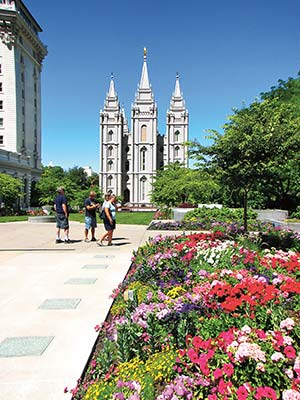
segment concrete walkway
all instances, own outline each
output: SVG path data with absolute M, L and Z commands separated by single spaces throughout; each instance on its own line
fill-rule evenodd
M 114 247 L 98 247 L 95 242 L 87 243 L 83 242 L 83 224 L 71 222 L 70 237 L 74 242 L 70 244 L 54 244 L 55 228 L 54 224 L 31 224 L 27 222 L 0 224 L 0 347 L 0 400 L 68 400 L 72 396 L 63 393 L 65 387 L 73 388 L 81 374 L 97 337 L 93 327 L 105 320 L 112 301 L 110 294 L 123 279 L 130 265 L 132 253 L 151 236 L 156 236 L 157 232 L 146 231 L 146 226 L 126 225 L 119 225 L 115 233 Z M 103 230 L 101 225 L 96 235 L 100 235 Z

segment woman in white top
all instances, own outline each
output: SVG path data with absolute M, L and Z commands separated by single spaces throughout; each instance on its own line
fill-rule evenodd
M 98 243 L 99 246 L 102 246 L 104 240 L 107 236 L 108 242 L 108 246 L 112 246 L 112 242 L 113 232 L 116 226 L 116 198 L 114 194 L 112 194 L 109 200 L 107 200 L 105 195 L 105 201 L 102 206 L 104 210 L 104 219 L 103 217 L 104 226 L 106 231 L 102 236 L 97 243 Z

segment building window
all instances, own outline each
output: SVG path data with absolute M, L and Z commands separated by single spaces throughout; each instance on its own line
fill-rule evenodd
M 147 138 L 147 129 L 146 125 L 143 125 L 141 128 L 141 142 L 146 142 Z
M 2 74 L 2 64 L 0 64 L 0 74 Z
M 23 71 L 21 74 L 21 79 L 23 83 L 25 80 L 25 75 Z
M 0 110 L 3 110 L 3 100 L 0 100 Z
M 128 160 L 126 160 L 125 165 L 125 169 L 127 173 L 129 170 L 130 165 Z
M 0 118 L 0 127 L 3 127 L 3 118 Z
M 112 141 L 113 139 L 113 132 L 111 129 L 108 133 L 108 141 Z
M 23 64 L 24 64 L 24 58 L 22 54 L 20 57 L 20 63 Z
M 107 179 L 107 186 L 110 187 L 112 186 L 112 182 L 113 178 L 112 175 L 109 175 Z
M 178 146 L 176 146 L 174 150 L 174 157 L 176 158 L 180 157 L 179 156 L 180 147 Z
M 4 136 L 2 135 L 0 135 L 0 145 L 3 145 L 4 143 Z
M 175 134 L 175 141 L 179 141 L 179 139 L 180 133 L 178 129 L 177 132 L 176 130 L 174 136 Z
M 22 115 L 25 115 L 25 108 L 26 107 L 22 106 Z
M 34 83 L 34 92 L 37 93 L 37 85 L 38 84 Z
M 112 170 L 113 162 L 111 159 L 109 162 L 108 160 L 108 171 L 111 171 Z
M 25 92 L 26 91 L 22 90 L 22 99 L 25 99 Z
M 141 152 L 140 167 L 141 171 L 145 171 L 146 167 L 146 154 L 147 150 L 144 146 L 141 150 Z
M 23 43 L 23 39 L 21 35 L 19 38 L 19 41 L 22 45 Z M 22 56 L 21 55 L 21 57 L 22 57 Z
M 141 179 L 140 184 L 140 188 L 141 188 L 140 192 L 141 196 L 140 200 L 145 200 L 146 190 L 146 184 L 147 180 L 145 176 L 144 175 Z
M 108 157 L 112 157 L 113 155 L 113 148 L 114 147 L 110 146 L 108 148 Z
M 3 90 L 3 84 L 4 83 L 0 82 L 0 92 L 4 91 Z

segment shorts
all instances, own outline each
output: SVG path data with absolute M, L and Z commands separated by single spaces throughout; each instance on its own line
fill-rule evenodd
M 96 228 L 97 226 L 97 224 L 96 217 L 93 217 L 85 216 L 85 227 L 88 231 L 91 228 Z
M 116 227 L 116 222 L 117 221 L 113 220 L 113 224 L 111 225 L 109 221 L 110 220 L 105 219 L 104 222 L 104 226 L 106 231 L 111 231 L 115 229 Z
M 66 214 L 56 214 L 56 227 L 59 228 L 64 229 L 68 229 L 69 227 L 69 223 L 68 218 L 64 215 Z

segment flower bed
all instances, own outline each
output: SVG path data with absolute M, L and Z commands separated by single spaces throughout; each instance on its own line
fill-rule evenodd
M 74 399 L 95 400 L 112 399 L 127 400 L 236 399 L 300 399 L 300 330 L 299 325 L 300 301 L 300 254 L 292 251 L 272 250 L 255 251 L 225 237 L 221 232 L 164 238 L 158 236 L 134 254 L 132 267 L 127 277 L 113 293 L 114 300 L 109 320 L 97 327 L 101 341 L 91 360 L 85 377 L 73 391 Z

